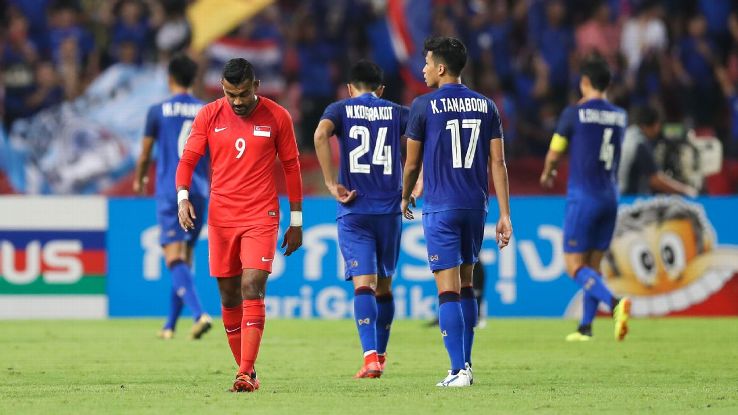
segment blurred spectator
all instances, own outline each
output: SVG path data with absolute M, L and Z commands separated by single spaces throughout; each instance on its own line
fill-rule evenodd
M 127 53 L 134 49 L 137 53 L 134 62 L 141 63 L 143 56 L 150 48 L 153 33 L 162 22 L 163 18 L 162 9 L 158 2 L 150 0 L 121 0 L 116 2 L 110 1 L 104 3 L 100 12 L 102 23 L 109 27 L 111 39 L 109 49 L 111 63 L 121 61 L 121 45 L 126 43 Z
M 472 32 L 471 30 L 472 41 L 469 51 L 471 59 L 477 60 L 486 51 L 490 51 L 493 68 L 503 85 L 507 85 L 512 82 L 513 72 L 512 66 L 513 58 L 511 47 L 512 22 L 510 18 L 507 2 L 503 0 L 493 0 L 488 2 L 485 7 L 481 8 L 479 14 L 472 16 L 471 21 Z
M 727 71 L 718 69 L 717 74 L 725 100 L 728 106 L 729 119 L 728 120 L 728 132 L 729 138 L 723 142 L 727 155 L 738 155 L 738 79 L 734 80 L 730 78 Z
M 645 107 L 636 112 L 636 123 L 627 129 L 624 137 L 621 158 L 618 173 L 618 178 L 621 194 L 626 195 L 644 195 L 656 193 L 680 194 L 692 197 L 697 196 L 697 190 L 690 186 L 677 181 L 663 173 L 657 165 L 654 155 L 654 144 L 661 134 L 662 125 L 657 111 L 650 107 Z
M 51 6 L 49 13 L 50 19 L 50 28 L 49 33 L 52 61 L 62 78 L 62 82 L 67 99 L 72 99 L 76 97 L 82 92 L 82 88 L 88 77 L 92 75 L 92 68 L 97 66 L 94 39 L 89 31 L 83 27 L 80 21 L 81 8 L 76 1 L 67 1 L 59 0 Z
M 36 48 L 43 54 L 47 54 L 49 47 L 48 22 L 47 19 L 47 8 L 52 2 L 52 0 L 8 0 L 8 4 L 24 15 L 28 22 L 30 37 Z
M 33 111 L 25 105 L 25 98 L 34 89 L 34 65 L 38 59 L 38 52 L 28 35 L 28 23 L 25 17 L 17 13 L 11 13 L 7 28 L 7 36 L 1 46 L 2 52 L 0 59 L 0 63 L 2 70 L 2 77 L 5 89 L 4 112 L 4 121 L 8 126 L 16 119 L 30 115 Z
M 58 64 L 62 59 L 62 55 L 69 52 L 72 47 L 66 46 L 67 50 L 63 50 L 65 42 L 71 42 L 75 44 L 74 48 L 75 60 L 81 65 L 87 62 L 94 49 L 94 40 L 90 32 L 83 27 L 80 22 L 80 14 L 81 10 L 75 1 L 59 1 L 51 7 L 49 12 L 50 18 L 50 28 L 49 33 L 51 50 L 50 51 L 54 63 Z
M 603 1 L 595 1 L 591 17 L 584 23 L 576 29 L 576 44 L 578 56 L 582 57 L 590 54 L 596 52 L 603 56 L 608 62 L 611 68 L 619 68 L 617 57 L 620 42 L 620 29 L 618 23 L 613 23 L 610 18 L 611 14 L 610 9 L 607 3 Z
M 156 34 L 155 43 L 158 51 L 167 56 L 183 50 L 189 45 L 192 35 L 190 25 L 186 18 L 187 0 L 160 0 L 164 20 Z
M 687 104 L 694 119 L 696 126 L 705 126 L 713 124 L 715 113 L 714 108 L 717 104 L 718 96 L 717 86 L 714 75 L 714 67 L 716 61 L 714 44 L 707 35 L 707 22 L 703 15 L 695 15 L 688 20 L 687 35 L 678 43 L 678 54 L 679 58 L 677 67 L 681 74 L 682 80 L 689 90 L 687 98 Z
M 566 104 L 566 94 L 569 83 L 569 66 L 574 48 L 574 32 L 565 22 L 566 16 L 565 6 L 562 0 L 551 0 L 546 3 L 546 17 L 543 26 L 535 34 L 535 44 L 540 51 L 542 57 L 548 67 L 551 95 L 560 107 Z
M 716 53 L 722 57 L 729 50 L 730 38 L 728 23 L 731 12 L 738 10 L 738 3 L 734 0 L 699 0 L 698 3 L 699 12 L 706 18 L 707 32 L 717 48 Z
M 315 20 L 311 17 L 305 17 L 299 25 L 298 30 L 297 50 L 299 62 L 298 77 L 301 90 L 300 108 L 302 116 L 302 120 L 299 130 L 299 142 L 301 150 L 313 151 L 313 146 L 312 134 L 325 108 L 334 100 L 337 87 L 333 78 L 337 70 L 333 64 L 337 59 L 337 49 L 335 45 L 320 37 Z
M 35 85 L 33 91 L 29 94 L 25 100 L 25 105 L 30 111 L 34 113 L 60 103 L 64 100 L 64 91 L 60 84 L 58 77 L 53 65 L 49 62 L 42 62 L 37 65 L 35 72 Z
M 632 75 L 639 67 L 644 55 L 649 54 L 658 54 L 665 50 L 668 46 L 667 28 L 661 17 L 662 9 L 659 3 L 654 0 L 648 0 L 643 3 L 638 12 L 635 16 L 627 20 L 623 28 L 620 47 L 622 53 L 625 57 L 627 65 L 627 69 Z

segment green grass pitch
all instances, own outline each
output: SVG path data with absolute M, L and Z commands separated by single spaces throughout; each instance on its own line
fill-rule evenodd
M 188 320 L 180 323 L 180 334 L 172 341 L 162 341 L 154 337 L 161 320 L 66 321 L 0 321 L 0 414 L 41 413 L 107 413 L 165 414 L 214 413 L 346 414 L 525 413 L 738 413 L 738 319 L 658 319 L 633 321 L 628 339 L 620 344 L 612 339 L 612 321 L 601 317 L 596 323 L 594 342 L 569 344 L 562 340 L 576 324 L 570 320 L 490 319 L 486 328 L 478 331 L 474 350 L 475 384 L 470 388 L 441 390 L 433 385 L 444 376 L 448 363 L 439 332 L 418 321 L 396 321 L 390 341 L 388 365 L 383 379 L 352 380 L 362 360 L 354 325 L 351 321 L 270 320 L 267 326 L 257 366 L 263 386 L 256 394 L 228 394 L 235 368 L 220 322 L 202 341 L 187 341 Z

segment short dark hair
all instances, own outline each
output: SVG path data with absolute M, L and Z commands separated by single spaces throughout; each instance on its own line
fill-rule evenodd
M 585 59 L 581 66 L 580 70 L 581 76 L 585 76 L 589 79 L 592 86 L 599 91 L 605 91 L 609 85 L 611 80 L 611 73 L 607 63 L 600 55 L 591 55 Z
M 168 67 L 168 73 L 173 79 L 176 84 L 180 86 L 189 88 L 194 82 L 197 72 L 197 63 L 187 55 L 183 54 L 176 54 L 170 61 Z
M 241 58 L 235 58 L 228 61 L 224 66 L 222 75 L 223 79 L 236 86 L 241 84 L 249 80 L 255 80 L 255 73 L 253 65 L 248 60 Z
M 375 90 L 381 86 L 383 82 L 383 71 L 376 63 L 366 60 L 360 60 L 351 67 L 349 74 L 349 82 L 350 84 Z
M 445 64 L 451 74 L 458 76 L 465 66 L 467 59 L 467 50 L 464 44 L 458 39 L 451 37 L 430 37 L 425 40 L 424 47 L 425 53 L 429 52 L 433 52 L 433 59 Z
M 657 123 L 660 119 L 660 115 L 658 111 L 654 107 L 650 106 L 647 106 L 636 109 L 635 114 L 635 120 L 638 125 L 643 126 L 651 126 Z

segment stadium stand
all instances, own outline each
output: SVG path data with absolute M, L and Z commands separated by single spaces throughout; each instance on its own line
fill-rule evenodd
M 9 184 L 1 192 L 56 194 L 83 193 L 129 194 L 128 180 L 140 139 L 145 107 L 163 97 L 165 90 L 145 81 L 161 80 L 161 65 L 172 52 L 187 49 L 205 66 L 195 91 L 206 100 L 220 95 L 218 69 L 226 58 L 237 55 L 252 59 L 262 80 L 262 93 L 279 101 L 292 112 L 303 156 L 307 192 L 324 192 L 312 154 L 312 129 L 325 104 L 345 95 L 344 79 L 349 63 L 361 57 L 371 57 L 384 68 L 387 87 L 385 97 L 406 104 L 425 89 L 418 59 L 421 40 L 431 33 L 458 36 L 469 45 L 470 61 L 463 81 L 496 100 L 503 116 L 513 193 L 540 193 L 536 177 L 560 110 L 577 99 L 577 64 L 586 53 L 598 52 L 608 59 L 616 75 L 610 94 L 612 102 L 632 110 L 648 104 L 657 107 L 666 121 L 697 131 L 698 136 L 716 136 L 723 148 L 724 167 L 704 181 L 703 193 L 734 194 L 738 188 L 735 161 L 738 155 L 738 5 L 728 0 L 606 0 L 452 1 L 432 0 L 386 1 L 264 1 L 234 6 L 215 32 L 209 22 L 224 16 L 196 12 L 210 6 L 209 0 L 122 0 L 103 2 L 80 0 L 7 0 L 0 7 L 0 67 L 3 79 L 3 153 L 19 162 L 0 164 Z

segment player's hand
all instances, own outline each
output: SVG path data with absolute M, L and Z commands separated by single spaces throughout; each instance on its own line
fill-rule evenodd
M 148 177 L 144 177 L 139 180 L 134 180 L 133 183 L 133 192 L 138 195 L 144 195 L 147 182 L 148 182 Z
M 403 198 L 401 204 L 401 208 L 403 216 L 407 219 L 411 220 L 415 219 L 414 218 L 413 212 L 409 209 L 410 206 L 415 207 L 416 207 L 416 201 L 415 197 L 411 195 L 410 198 L 406 199 Z
M 284 255 L 288 256 L 298 249 L 302 244 L 302 227 L 294 226 L 290 226 L 285 233 L 282 244 L 281 243 L 281 248 L 286 248 Z
M 335 197 L 338 202 L 343 203 L 348 203 L 354 200 L 357 196 L 356 190 L 347 191 L 349 190 L 341 184 L 336 184 L 332 185 L 329 185 L 328 188 L 331 194 Z
M 196 217 L 194 206 L 186 199 L 180 202 L 178 206 L 178 217 L 180 225 L 184 231 L 188 231 L 195 228 L 194 221 Z
M 496 228 L 496 238 L 498 246 L 500 250 L 507 246 L 509 243 L 513 232 L 510 217 L 508 216 L 501 216 L 498 221 Z
M 553 170 L 550 174 L 546 175 L 545 173 L 541 175 L 540 180 L 540 184 L 543 188 L 547 189 L 551 189 L 552 188 L 554 184 L 554 180 L 557 174 L 557 170 Z

